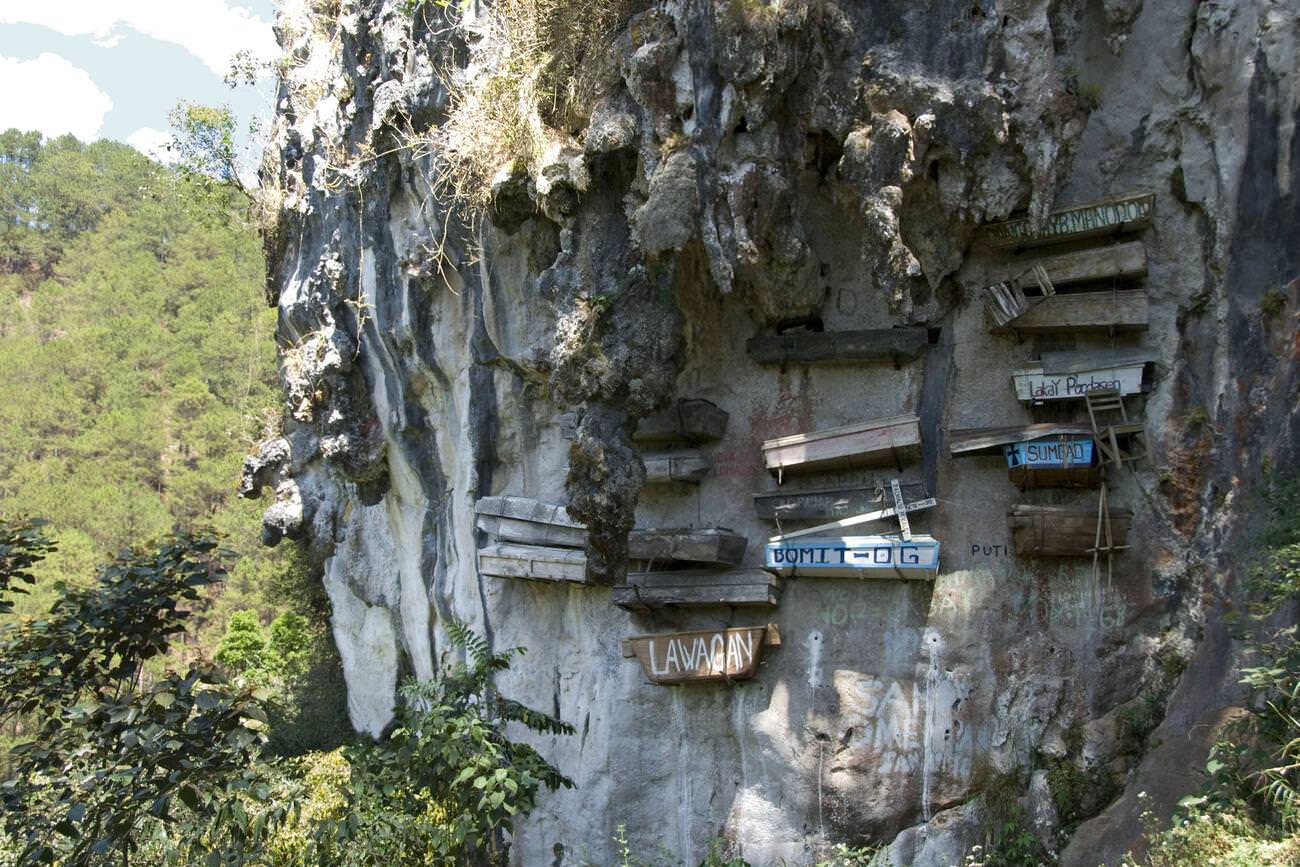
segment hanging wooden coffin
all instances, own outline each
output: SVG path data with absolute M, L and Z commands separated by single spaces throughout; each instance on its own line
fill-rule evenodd
M 718 440 L 724 435 L 730 415 L 709 401 L 701 399 L 680 399 L 667 409 L 641 419 L 634 434 L 634 440 L 641 444 L 653 444 L 682 443 L 699 444 Z
M 763 646 L 779 646 L 781 642 L 778 628 L 772 623 L 765 626 L 637 636 L 622 641 L 623 657 L 638 659 L 647 678 L 658 684 L 743 680 L 754 676 L 761 660 Z
M 747 538 L 724 528 L 699 528 L 695 529 L 644 529 L 632 531 L 628 539 L 628 555 L 630 559 L 646 561 L 675 561 L 710 564 L 720 566 L 733 566 L 739 564 L 747 546 Z
M 1149 320 L 1148 300 L 1145 290 L 1119 290 L 1115 291 L 1082 292 L 1052 295 L 1030 305 L 1027 310 L 1006 323 L 1004 327 L 1023 334 L 1103 331 L 1140 331 L 1148 328 Z
M 509 496 L 482 497 L 475 503 L 476 525 L 480 530 L 493 536 L 498 541 L 538 545 L 582 548 L 586 546 L 587 533 L 584 525 L 571 519 L 563 506 L 544 503 L 528 498 Z
M 1008 521 L 1017 555 L 1051 557 L 1091 557 L 1096 543 L 1099 520 L 1097 509 L 1082 509 L 1071 507 L 1014 505 L 1008 514 Z M 1131 525 L 1132 513 L 1127 510 L 1109 509 L 1111 537 L 1116 548 L 1123 546 Z M 1102 537 L 1104 546 L 1105 532 L 1103 528 Z
M 984 230 L 990 246 L 1001 248 L 1034 246 L 1138 230 L 1147 227 L 1151 222 L 1154 206 L 1154 193 L 1135 196 L 1109 199 L 1075 206 L 1055 212 L 1049 216 L 1042 228 L 1035 230 L 1028 218 L 1016 219 L 989 225 Z
M 1092 428 L 1089 424 L 1067 423 L 1040 423 L 1028 425 L 986 428 L 952 429 L 948 434 L 950 453 L 954 458 L 975 455 L 994 455 L 1003 453 L 1004 446 L 1046 438 L 1082 436 L 1091 436 Z
M 646 610 L 670 607 L 746 606 L 775 606 L 779 603 L 782 579 L 763 569 L 701 570 L 693 569 L 649 572 L 628 572 L 626 583 L 613 586 L 612 599 L 615 604 L 629 610 Z
M 1094 442 L 1091 436 L 1057 436 L 1003 446 L 1011 480 L 1023 489 L 1043 487 L 1092 487 L 1100 483 L 1100 467 L 1096 464 Z
M 1063 254 L 1020 259 L 1013 263 L 990 270 L 991 282 L 1009 285 L 1030 294 L 1042 294 L 1043 279 L 1053 287 L 1092 282 L 1113 281 L 1117 278 L 1140 278 L 1147 274 L 1147 258 L 1144 244 L 1140 240 L 1126 243 L 1107 245 Z
M 586 557 L 583 551 L 574 549 L 500 543 L 488 545 L 478 551 L 479 574 L 502 578 L 514 578 L 538 581 L 589 584 L 586 572 Z
M 928 343 L 926 327 L 901 327 L 888 329 L 791 333 L 778 335 L 760 335 L 747 340 L 746 349 L 751 358 L 762 364 L 809 363 L 845 363 L 869 361 L 894 361 L 915 359 L 922 353 Z
M 1143 392 L 1145 369 L 1149 359 L 1147 351 L 1098 352 L 1044 353 L 1041 362 L 1020 369 L 1013 373 L 1013 380 L 1018 399 L 1036 403 L 1052 400 L 1082 400 L 1090 390 L 1118 390 L 1122 396 Z
M 796 434 L 765 441 L 762 446 L 765 464 L 768 470 L 779 475 L 789 472 L 811 471 L 874 464 L 900 463 L 918 456 L 921 443 L 919 419 L 912 414 L 802 434 Z
M 889 486 L 870 485 L 859 487 L 822 489 L 788 492 L 782 491 L 755 493 L 753 497 L 757 517 L 766 520 L 780 520 L 837 519 L 859 514 L 881 507 L 889 497 Z M 920 483 L 903 483 L 902 488 L 907 501 L 927 498 L 925 486 Z
M 915 535 L 909 542 L 898 535 L 880 536 L 846 536 L 801 538 L 766 544 L 764 566 L 786 576 L 894 578 L 922 580 L 935 580 L 939 563 L 939 541 L 928 535 Z
M 657 453 L 643 454 L 642 459 L 646 468 L 646 484 L 666 484 L 676 482 L 698 484 L 712 470 L 712 461 L 693 449 L 669 453 Z

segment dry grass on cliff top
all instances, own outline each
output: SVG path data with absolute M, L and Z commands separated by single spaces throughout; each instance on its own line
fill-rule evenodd
M 610 44 L 640 0 L 499 0 L 478 19 L 464 18 L 461 25 L 477 36 L 468 68 L 444 71 L 442 78 L 450 93 L 449 117 L 441 126 L 409 134 L 408 145 L 436 158 L 441 168 L 435 182 L 439 195 L 465 208 L 474 218 L 481 214 L 490 196 L 492 179 L 502 170 L 518 166 L 534 171 L 549 143 L 575 133 L 586 121 L 589 108 L 614 68 Z

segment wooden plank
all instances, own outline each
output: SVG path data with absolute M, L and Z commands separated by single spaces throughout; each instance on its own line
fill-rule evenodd
M 787 576 L 893 578 L 921 580 L 935 580 L 939 563 L 939 541 L 930 536 L 917 534 L 909 543 L 898 535 L 876 536 L 837 536 L 802 538 L 794 541 L 767 543 L 765 551 L 765 567 Z
M 954 429 L 949 431 L 949 450 L 953 457 L 986 454 L 1002 454 L 1002 447 L 1013 443 L 1026 442 L 1052 436 L 1092 436 L 1091 425 L 1080 423 L 1041 423 L 1028 425 L 986 428 Z
M 1145 363 L 1106 366 L 1066 373 L 1047 373 L 1041 364 L 1025 367 L 1012 373 L 1018 399 L 1037 403 L 1050 400 L 1082 400 L 1089 391 L 1114 389 L 1125 395 L 1142 393 Z
M 1008 525 L 1011 530 L 1016 553 L 1025 556 L 1065 557 L 1090 557 L 1095 543 L 1098 518 L 1096 509 L 1082 509 L 1071 507 L 1015 505 L 1008 513 Z M 1131 526 L 1132 514 L 1129 510 L 1110 509 L 1112 539 L 1119 545 L 1123 545 Z
M 802 491 L 785 491 L 753 493 L 756 516 L 761 519 L 787 521 L 847 517 L 873 510 L 885 501 L 885 484 L 854 487 L 813 489 Z M 902 487 L 907 498 L 914 500 L 925 499 L 927 495 L 924 484 L 919 483 L 903 483 Z
M 782 642 L 776 625 L 635 636 L 622 642 L 623 657 L 638 659 L 646 676 L 654 683 L 661 684 L 739 680 L 750 678 L 756 673 L 764 645 L 777 646 Z
M 634 440 L 639 443 L 660 445 L 679 442 L 697 445 L 718 440 L 724 435 L 730 414 L 708 401 L 701 399 L 680 399 L 666 409 L 641 419 L 634 434 Z
M 1042 352 L 1040 363 L 1042 371 L 1049 374 L 1084 372 L 1109 367 L 1128 366 L 1156 361 L 1156 356 L 1151 350 L 1143 348 L 1125 348 L 1079 351 L 1057 352 Z
M 896 505 L 844 518 L 837 521 L 771 537 L 769 542 L 780 542 L 801 537 L 822 534 L 892 517 L 897 517 L 901 511 L 904 515 L 909 512 L 932 508 L 938 504 L 934 497 L 905 503 L 901 509 Z M 907 538 L 911 528 L 904 531 L 904 537 Z
M 1147 272 L 1147 257 L 1144 243 L 1134 241 L 1016 262 L 991 269 L 991 283 L 1008 285 L 1031 294 L 1040 294 L 1040 281 L 1033 271 L 1039 267 L 1045 272 L 1053 287 L 1120 278 L 1144 277 Z
M 763 569 L 739 570 L 679 570 L 659 572 L 628 572 L 626 583 L 614 586 L 612 598 L 615 604 L 630 610 L 647 610 L 666 607 L 735 606 L 774 606 L 779 603 L 782 579 Z
M 911 360 L 919 357 L 928 344 L 927 329 L 923 327 L 909 326 L 887 329 L 790 333 L 779 335 L 761 335 L 748 339 L 746 349 L 751 358 L 762 364 L 809 363 L 840 363 L 849 362 Z
M 1149 325 L 1149 308 L 1146 290 L 1123 290 L 1059 294 L 1041 299 L 1018 317 L 1009 321 L 1005 327 L 1020 333 L 1052 333 L 1102 331 L 1145 331 Z
M 1154 194 L 1142 194 L 1134 196 L 1113 198 L 1078 205 L 1057 211 L 1050 215 L 1041 229 L 1035 231 L 1026 217 L 985 226 L 984 233 L 990 246 L 997 248 L 1033 246 L 1139 230 L 1150 225 L 1154 208 Z
M 695 529 L 647 529 L 633 530 L 628 539 L 628 557 L 634 560 L 657 561 L 679 561 L 715 564 L 721 566 L 739 565 L 747 546 L 747 538 L 724 528 L 699 528 Z
M 646 468 L 646 484 L 665 484 L 673 482 L 682 482 L 697 485 L 712 469 L 712 463 L 710 459 L 695 451 L 679 451 L 670 453 L 653 453 L 641 455 Z
M 765 441 L 762 446 L 766 468 L 773 472 L 803 471 L 885 463 L 909 459 L 918 455 L 921 443 L 919 420 L 915 415 L 905 415 L 813 432 L 786 436 Z
M 478 551 L 479 573 L 500 578 L 514 578 L 550 582 L 564 582 L 580 584 L 591 584 L 587 577 L 585 554 L 580 550 L 500 543 L 486 546 Z

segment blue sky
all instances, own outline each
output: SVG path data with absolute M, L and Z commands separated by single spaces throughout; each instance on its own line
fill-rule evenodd
M 108 138 L 132 143 L 143 150 L 165 157 L 157 146 L 168 139 L 167 113 L 181 100 L 230 106 L 245 127 L 254 117 L 269 118 L 272 97 L 270 79 L 265 77 L 258 87 L 228 88 L 222 79 L 235 52 L 243 48 L 268 61 L 278 54 L 271 29 L 274 13 L 273 0 L 0 0 L 0 128 L 38 129 L 49 136 L 70 132 L 84 140 Z

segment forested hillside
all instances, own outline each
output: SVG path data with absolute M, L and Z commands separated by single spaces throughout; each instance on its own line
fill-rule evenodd
M 305 617 L 298 624 L 325 670 L 336 663 L 328 638 L 323 596 L 300 568 L 291 544 L 272 551 L 259 545 L 258 506 L 235 496 L 241 462 L 254 439 L 276 423 L 274 312 L 266 308 L 261 291 L 262 260 L 256 232 L 243 219 L 247 204 L 237 191 L 194 183 L 122 144 L 106 141 L 84 144 L 69 136 L 44 142 L 38 134 L 10 130 L 0 137 L 0 208 L 6 216 L 0 234 L 0 515 L 42 517 L 59 546 L 41 566 L 37 585 L 14 601 L 17 614 L 43 614 L 59 580 L 75 586 L 90 581 L 96 565 L 125 546 L 147 544 L 176 526 L 213 528 L 231 551 L 229 580 L 206 590 L 176 656 L 213 659 L 230 621 L 242 610 L 235 633 L 245 647 L 264 638 L 258 630 L 289 611 Z M 326 698 L 336 723 L 341 695 Z M 226 655 L 247 664 L 248 654 Z

